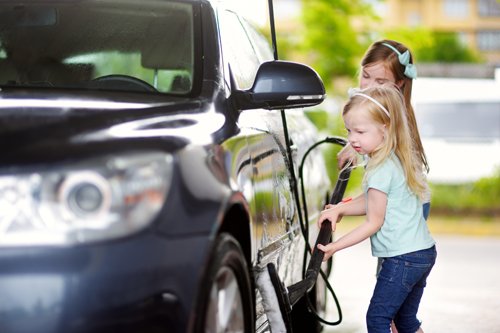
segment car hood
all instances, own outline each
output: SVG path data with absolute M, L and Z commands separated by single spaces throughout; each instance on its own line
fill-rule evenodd
M 32 95 L 28 98 L 18 94 L 2 94 L 0 101 L 0 165 L 27 162 L 41 162 L 56 159 L 69 158 L 81 155 L 91 155 L 113 151 L 150 148 L 173 151 L 190 144 L 209 144 L 213 135 L 225 124 L 225 116 L 212 110 L 213 106 L 207 101 L 177 97 L 147 98 L 134 98 L 114 100 L 110 94 L 99 96 L 72 95 L 42 96 Z

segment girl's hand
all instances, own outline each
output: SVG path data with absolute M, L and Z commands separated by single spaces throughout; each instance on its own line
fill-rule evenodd
M 331 221 L 335 221 L 335 223 L 332 223 L 332 232 L 335 232 L 336 228 L 336 224 L 342 219 L 342 216 L 338 214 L 337 210 L 335 209 L 336 205 L 330 205 L 334 207 L 321 212 L 319 216 L 318 222 L 318 226 L 320 229 L 323 222 L 323 221 L 327 220 Z
M 335 252 L 334 245 L 334 243 L 330 243 L 325 246 L 321 244 L 319 244 L 318 243 L 317 248 L 325 253 L 324 255 L 323 262 L 327 261 Z
M 357 166 L 357 153 L 352 147 L 349 143 L 337 154 L 338 169 L 342 169 L 346 161 L 351 161 L 353 166 Z

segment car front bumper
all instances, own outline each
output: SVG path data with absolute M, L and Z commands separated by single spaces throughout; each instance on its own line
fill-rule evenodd
M 200 272 L 209 241 L 207 236 L 195 236 L 171 239 L 148 232 L 125 239 L 91 245 L 63 248 L 8 248 L 0 250 L 0 333 L 47 332 L 139 332 L 143 333 L 164 331 L 173 332 L 185 332 L 200 276 Z

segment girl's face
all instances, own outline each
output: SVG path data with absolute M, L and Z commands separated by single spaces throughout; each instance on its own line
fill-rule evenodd
M 360 77 L 360 81 L 359 85 L 361 89 L 372 87 L 377 87 L 381 86 L 386 83 L 391 83 L 396 84 L 400 87 L 404 84 L 404 80 L 397 82 L 395 77 L 391 70 L 387 68 L 381 61 L 372 65 L 362 67 L 362 72 Z
M 361 156 L 366 154 L 371 155 L 374 150 L 384 141 L 384 132 L 378 128 L 365 110 L 360 105 L 350 110 L 343 118 L 348 134 L 348 140 L 350 144 Z

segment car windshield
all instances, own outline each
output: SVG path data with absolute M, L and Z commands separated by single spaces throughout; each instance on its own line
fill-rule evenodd
M 152 0 L 82 0 L 50 1 L 22 2 L 0 1 L 0 87 L 26 86 L 88 89 L 121 90 L 178 94 L 189 94 L 193 88 L 195 49 L 195 18 L 199 17 L 190 3 Z
M 417 121 L 420 133 L 423 138 L 437 137 L 451 139 L 483 140 L 500 139 L 500 102 L 486 102 L 484 103 L 433 103 L 417 104 L 416 109 L 416 113 Z

